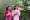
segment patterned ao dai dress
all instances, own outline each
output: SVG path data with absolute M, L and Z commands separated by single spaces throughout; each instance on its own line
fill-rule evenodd
M 19 10 L 15 10 L 14 9 L 13 14 L 17 14 L 15 13 L 19 14 L 19 15 L 15 15 L 13 18 L 13 20 L 19 20 L 20 10 L 19 12 Z
M 6 14 L 11 14 L 12 15 L 12 10 L 6 10 L 4 14 L 4 16 L 7 18 L 4 20 L 11 20 L 12 18 L 12 16 L 8 15 Z M 6 15 L 7 15 L 7 16 L 6 17 Z

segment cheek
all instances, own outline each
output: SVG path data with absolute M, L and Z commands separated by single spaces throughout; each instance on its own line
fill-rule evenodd
M 9 9 L 11 9 L 10 7 Z
M 17 8 L 17 7 L 16 6 L 16 8 Z

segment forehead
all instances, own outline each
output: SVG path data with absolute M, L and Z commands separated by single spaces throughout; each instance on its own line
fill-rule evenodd
M 17 5 L 16 8 L 18 8 Z
M 10 5 L 9 7 L 11 7 Z
M 20 6 L 15 6 L 18 7 Z

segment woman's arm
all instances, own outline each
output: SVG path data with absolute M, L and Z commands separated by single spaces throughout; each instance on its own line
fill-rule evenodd
M 20 16 L 20 11 L 19 11 L 15 14 L 18 15 Z
M 12 16 L 14 16 L 14 9 L 12 12 Z
M 6 14 L 7 17 L 9 14 Z
M 8 15 L 9 17 L 9 12 L 8 11 L 5 12 L 7 17 Z
M 19 10 L 18 15 L 20 16 L 21 15 Z

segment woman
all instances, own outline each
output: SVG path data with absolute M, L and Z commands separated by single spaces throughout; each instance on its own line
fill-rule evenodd
M 14 10 L 13 13 L 14 15 L 13 20 L 19 20 L 20 12 L 21 11 L 19 11 L 17 6 L 14 6 Z
M 20 11 L 22 9 L 19 7 L 19 3 L 15 5 L 17 6 Z
M 19 3 L 15 5 L 17 6 L 19 11 L 21 11 L 21 8 L 19 7 Z M 23 19 L 21 18 L 21 14 L 20 12 L 19 20 Z
M 4 12 L 4 16 L 7 18 L 4 20 L 11 20 L 12 18 L 12 11 L 10 6 L 9 5 L 6 9 L 5 14 Z

